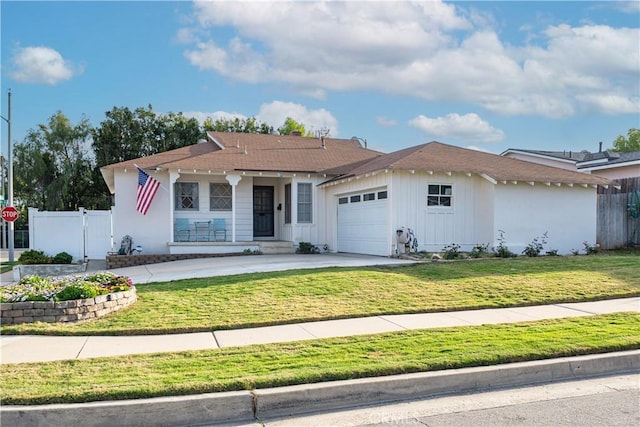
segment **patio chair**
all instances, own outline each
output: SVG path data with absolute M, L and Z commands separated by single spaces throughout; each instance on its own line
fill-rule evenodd
M 214 241 L 226 241 L 227 239 L 226 223 L 224 218 L 214 218 L 213 223 L 212 236 Z
M 176 242 L 187 242 L 191 240 L 190 232 L 191 233 L 189 222 L 188 218 L 176 218 L 175 221 L 174 236 Z

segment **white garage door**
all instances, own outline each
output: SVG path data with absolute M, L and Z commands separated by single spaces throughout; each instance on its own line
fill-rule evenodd
M 371 191 L 351 194 L 338 197 L 338 252 L 344 252 L 388 256 L 392 253 L 388 242 L 389 232 L 387 221 L 387 193 L 385 190 Z

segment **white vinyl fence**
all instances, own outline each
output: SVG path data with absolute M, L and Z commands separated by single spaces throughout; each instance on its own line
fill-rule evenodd
M 46 211 L 41 212 L 34 208 L 29 208 L 28 212 L 29 220 L 29 248 L 42 251 L 48 255 L 53 256 L 61 252 L 66 252 L 73 256 L 74 261 L 82 261 L 90 259 L 104 259 L 109 251 L 113 251 L 112 222 L 111 211 L 86 210 L 82 207 L 77 211 L 52 212 Z

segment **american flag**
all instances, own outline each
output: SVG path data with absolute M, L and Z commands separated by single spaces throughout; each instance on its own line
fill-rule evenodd
M 144 215 L 146 215 L 152 201 L 160 186 L 160 183 L 138 167 L 137 205 L 136 210 Z

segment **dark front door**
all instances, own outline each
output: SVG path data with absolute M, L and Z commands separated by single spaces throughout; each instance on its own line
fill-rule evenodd
M 274 237 L 274 187 L 270 186 L 253 186 L 253 223 L 254 237 Z

